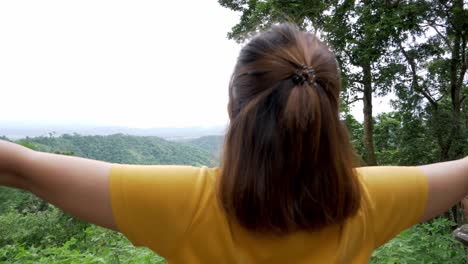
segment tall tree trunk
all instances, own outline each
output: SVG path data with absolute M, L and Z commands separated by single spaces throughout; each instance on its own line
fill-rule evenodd
M 461 95 L 464 76 L 467 68 L 465 58 L 466 38 L 463 34 L 462 30 L 454 27 L 457 26 L 452 24 L 451 29 L 453 36 L 450 65 L 450 89 L 452 105 L 452 111 L 451 116 L 452 120 L 450 133 L 443 150 L 441 154 L 441 159 L 446 160 L 463 157 L 463 142 L 465 135 L 464 130 L 462 126 L 461 113 L 462 100 Z M 463 16 L 464 13 L 456 12 L 456 9 L 463 10 L 463 0 L 455 0 L 453 3 L 451 12 L 454 17 L 451 21 L 462 21 L 463 18 L 455 17 L 458 16 Z M 465 219 L 459 203 L 452 208 L 452 210 L 455 220 L 458 226 L 464 224 Z
M 453 39 L 452 52 L 450 70 L 450 86 L 452 105 L 452 127 L 450 135 L 452 140 L 453 156 L 449 156 L 446 158 L 457 158 L 463 156 L 463 147 L 464 131 L 462 128 L 461 112 L 462 100 L 462 93 L 463 81 L 467 66 L 465 57 L 466 39 L 462 29 L 458 28 L 452 28 L 454 34 Z M 454 16 L 453 21 L 463 21 L 463 13 L 455 11 L 457 10 L 463 10 L 463 0 L 457 0 L 453 2 L 452 12 Z M 452 24 L 452 27 L 458 26 Z
M 363 134 L 364 142 L 364 146 L 366 150 L 366 159 L 367 165 L 377 165 L 373 142 L 373 128 L 372 105 L 372 85 L 371 66 L 369 62 L 367 62 L 362 66 L 363 70 L 363 82 L 364 86 L 363 93 L 364 93 L 363 100 L 364 108 L 363 106 L 364 122 L 364 129 Z
M 451 26 L 447 30 L 447 34 L 452 36 L 453 41 L 447 42 L 447 46 L 451 46 L 450 73 L 450 93 L 452 106 L 451 115 L 450 130 L 441 148 L 440 160 L 447 160 L 457 158 L 463 156 L 463 142 L 465 135 L 461 119 L 462 93 L 463 81 L 467 66 L 466 63 L 465 53 L 466 45 L 466 37 L 465 37 L 462 29 L 455 27 L 459 26 L 452 23 L 455 21 L 463 21 L 463 17 L 456 17 L 464 14 L 456 11 L 463 9 L 463 0 L 455 0 L 449 13 L 453 14 Z

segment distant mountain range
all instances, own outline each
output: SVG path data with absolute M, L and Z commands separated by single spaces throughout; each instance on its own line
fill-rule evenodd
M 56 137 L 65 134 L 96 135 L 102 135 L 122 134 L 140 136 L 155 136 L 170 140 L 180 140 L 197 138 L 212 135 L 224 135 L 226 127 L 222 126 L 201 127 L 175 128 L 135 128 L 111 126 L 102 127 L 98 127 L 86 125 L 52 125 L 30 124 L 26 125 L 14 123 L 0 123 L 0 136 L 5 136 L 11 139 L 18 139 L 28 137 L 51 136 Z

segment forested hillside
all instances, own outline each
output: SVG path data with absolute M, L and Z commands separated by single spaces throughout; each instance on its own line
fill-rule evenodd
M 213 155 L 207 150 L 188 144 L 183 144 L 162 139 L 158 137 L 144 136 L 134 136 L 118 134 L 107 136 L 83 136 L 76 134 L 72 135 L 65 135 L 58 137 L 41 137 L 29 138 L 17 141 L 33 143 L 37 149 L 49 152 L 55 152 L 72 153 L 77 156 L 118 163 L 139 164 L 185 164 L 199 166 L 205 165 L 210 167 L 215 163 Z
M 217 163 L 219 160 L 222 154 L 222 148 L 224 141 L 224 136 L 204 136 L 199 138 L 181 141 L 182 142 L 186 143 L 199 148 L 203 149 L 207 151 L 212 155 L 213 155 Z

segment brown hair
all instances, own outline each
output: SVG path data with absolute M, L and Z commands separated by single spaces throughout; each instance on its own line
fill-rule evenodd
M 360 206 L 360 185 L 353 169 L 353 151 L 350 145 L 346 129 L 339 120 L 339 93 L 341 88 L 339 71 L 336 59 L 330 49 L 312 34 L 300 31 L 294 24 L 279 24 L 254 38 L 242 48 L 229 86 L 229 110 L 231 121 L 225 141 L 219 190 L 220 201 L 227 214 L 247 229 L 261 232 L 282 233 L 304 229 L 318 229 L 330 224 L 338 224 L 356 213 Z M 303 68 L 312 69 L 314 76 L 306 76 L 310 82 L 297 82 L 297 78 Z

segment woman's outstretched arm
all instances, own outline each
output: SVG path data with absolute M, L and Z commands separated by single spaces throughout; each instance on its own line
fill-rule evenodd
M 0 185 L 8 186 L 23 189 L 29 191 L 69 213 L 89 222 L 108 228 L 116 230 L 111 207 L 108 183 L 111 164 L 104 162 L 75 157 L 39 152 L 31 150 L 16 144 L 0 140 Z
M 439 163 L 432 164 L 421 166 L 421 168 L 428 178 L 429 192 L 426 208 L 420 222 L 426 221 L 446 211 L 458 202 L 468 195 L 468 157 L 463 159 Z

